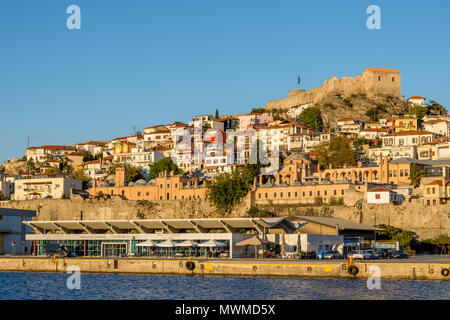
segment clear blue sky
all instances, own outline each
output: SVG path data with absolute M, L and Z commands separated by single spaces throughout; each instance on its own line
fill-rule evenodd
M 434 99 L 446 106 L 450 105 L 449 75 L 450 67 L 450 25 L 448 18 L 450 3 L 446 0 L 425 1 L 385 0 L 308 1 L 302 0 L 290 1 L 256 0 L 234 1 L 197 0 L 193 1 L 111 0 L 43 0 L 39 1 L 1 0 L 0 5 L 0 161 L 25 154 L 27 136 L 31 136 L 31 145 L 54 144 L 69 144 L 92 139 L 108 139 L 129 134 L 134 124 L 138 129 L 155 124 L 190 120 L 194 114 L 214 113 L 217 107 L 221 113 L 238 113 L 262 106 L 269 100 L 284 97 L 297 83 L 297 74 L 301 75 L 303 88 L 314 88 L 331 76 L 358 75 L 366 66 L 398 68 L 402 74 L 402 95 L 419 95 Z M 368 30 L 366 26 L 366 8 L 372 4 L 381 6 L 382 30 Z M 66 9 L 71 3 L 81 7 L 81 30 L 67 30 L 66 25 Z

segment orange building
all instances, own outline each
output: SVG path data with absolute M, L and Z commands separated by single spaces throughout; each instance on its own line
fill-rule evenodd
M 172 171 L 169 175 L 167 172 L 160 174 L 160 176 L 148 183 L 142 179 L 135 182 L 126 183 L 126 170 L 123 168 L 117 168 L 115 177 L 112 185 L 105 181 L 99 184 L 94 180 L 92 188 L 87 190 L 91 196 L 96 196 L 102 194 L 112 196 L 118 195 L 128 200 L 147 200 L 151 201 L 160 200 L 179 200 L 206 199 L 206 181 L 196 178 L 192 178 L 179 175 L 174 175 Z

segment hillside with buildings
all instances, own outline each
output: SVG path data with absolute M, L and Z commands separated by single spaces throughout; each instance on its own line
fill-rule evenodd
M 264 108 L 248 113 L 219 115 L 196 115 L 187 123 L 177 122 L 147 126 L 133 136 L 119 137 L 106 141 L 85 141 L 70 145 L 42 145 L 27 148 L 23 159 L 15 159 L 3 164 L 0 174 L 0 198 L 2 206 L 38 210 L 37 218 L 46 220 L 79 219 L 83 210 L 85 218 L 123 219 L 140 218 L 241 217 L 262 214 L 272 216 L 307 215 L 332 216 L 369 224 L 383 223 L 408 228 L 425 237 L 448 233 L 450 189 L 450 118 L 443 107 L 433 100 L 418 96 L 403 99 L 400 89 L 400 72 L 394 69 L 367 68 L 360 76 L 327 79 L 322 87 L 306 91 L 292 89 L 287 98 L 271 101 Z

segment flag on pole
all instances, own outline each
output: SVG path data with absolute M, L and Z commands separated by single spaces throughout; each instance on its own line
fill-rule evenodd
M 298 74 L 298 85 L 300 85 L 300 76 Z

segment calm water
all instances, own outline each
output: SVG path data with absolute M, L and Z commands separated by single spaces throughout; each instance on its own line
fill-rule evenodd
M 414 281 L 394 281 L 382 280 L 381 285 L 381 290 L 367 290 L 366 280 L 340 279 L 319 279 L 247 277 L 220 277 L 140 275 L 81 274 L 81 290 L 69 290 L 66 285 L 69 274 L 53 273 L 0 273 L 0 300 L 19 299 L 147 299 L 228 299 L 232 300 L 243 299 L 287 299 L 291 300 L 310 299 L 450 299 L 450 282 Z

